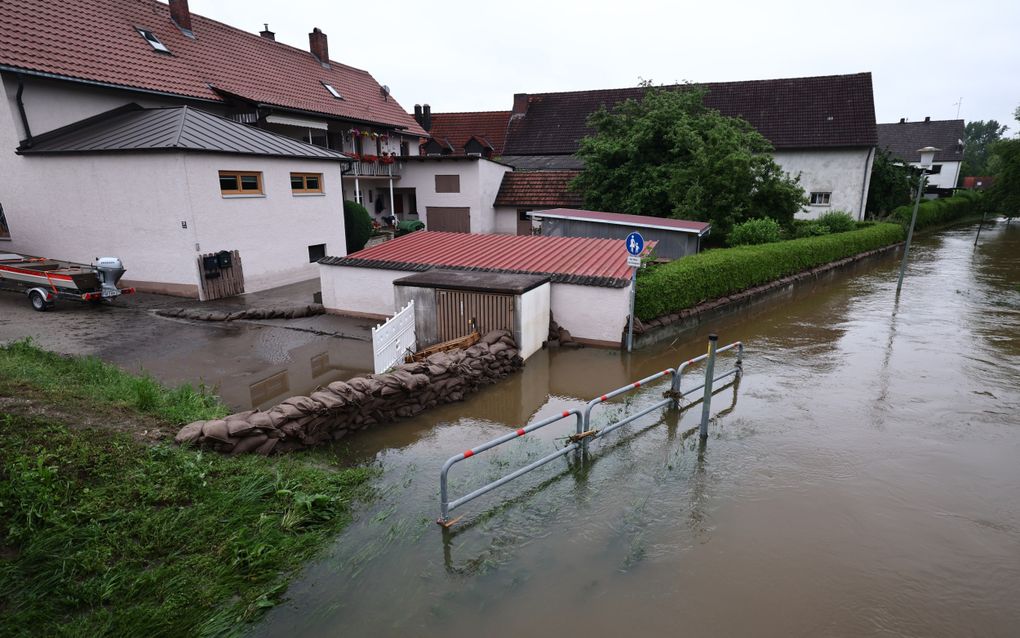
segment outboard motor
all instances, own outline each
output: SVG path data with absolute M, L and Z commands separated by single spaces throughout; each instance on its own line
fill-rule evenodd
M 117 285 L 126 270 L 123 265 L 122 261 L 116 257 L 102 257 L 96 259 L 96 270 L 100 281 L 103 294 L 104 297 L 113 297 L 120 294 Z

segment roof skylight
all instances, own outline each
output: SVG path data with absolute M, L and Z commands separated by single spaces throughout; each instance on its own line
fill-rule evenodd
M 327 82 L 322 82 L 322 84 L 331 95 L 335 98 L 339 99 L 343 99 L 343 98 L 339 91 L 330 84 L 326 83 Z
M 169 49 L 165 46 L 153 32 L 142 28 L 138 28 L 137 31 L 156 51 L 164 53 L 170 53 Z

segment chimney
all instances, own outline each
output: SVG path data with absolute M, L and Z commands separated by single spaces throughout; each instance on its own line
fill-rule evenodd
M 264 23 L 264 30 L 260 32 L 260 36 L 267 39 L 275 41 L 275 33 L 268 29 L 268 23 Z
M 423 129 L 427 131 L 427 132 L 431 130 L 431 126 L 432 122 L 431 117 L 431 109 L 429 104 L 424 104 L 422 108 L 422 120 L 420 123 Z
M 516 93 L 514 97 L 513 107 L 511 115 L 512 118 L 518 117 L 522 117 L 527 113 L 529 102 L 529 95 L 526 93 Z
M 899 123 L 902 124 L 906 122 L 905 118 L 900 118 Z
M 931 121 L 931 120 L 930 116 L 926 116 L 924 120 L 926 123 Z
M 415 104 L 414 109 L 414 118 L 416 122 L 420 125 L 422 124 L 423 116 L 423 112 L 421 104 Z
M 326 34 L 316 27 L 309 35 L 310 50 L 324 68 L 329 68 L 329 60 L 327 38 Z
M 172 19 L 178 27 L 182 30 L 190 32 L 192 29 L 191 17 L 188 4 L 188 0 L 169 0 L 169 7 Z

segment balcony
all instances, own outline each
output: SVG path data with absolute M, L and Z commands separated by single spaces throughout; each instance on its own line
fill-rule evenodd
M 400 178 L 401 162 L 396 162 L 389 164 L 384 164 L 377 162 L 356 161 L 352 163 L 352 167 L 348 175 L 362 177 L 387 177 Z

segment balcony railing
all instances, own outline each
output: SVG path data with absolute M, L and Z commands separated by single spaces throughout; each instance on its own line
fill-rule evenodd
M 384 164 L 377 162 L 354 161 L 352 165 L 351 174 L 363 177 L 399 177 L 401 164 L 398 161 L 390 164 Z

